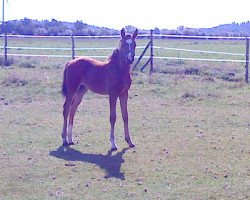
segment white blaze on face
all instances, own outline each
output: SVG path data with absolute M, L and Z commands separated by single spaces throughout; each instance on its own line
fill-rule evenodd
M 127 59 L 131 61 L 133 60 L 131 49 L 131 48 L 130 44 L 131 45 L 133 41 L 132 39 L 127 39 L 126 42 L 127 43 L 129 48 L 129 52 L 127 56 Z
M 126 42 L 129 46 L 129 51 L 131 51 L 131 47 L 130 46 L 132 43 L 133 42 L 132 39 L 127 39 Z

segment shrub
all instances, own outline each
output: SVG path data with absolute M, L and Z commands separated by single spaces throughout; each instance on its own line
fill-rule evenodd
M 24 79 L 21 78 L 21 76 L 15 73 L 11 73 L 9 74 L 5 77 L 3 82 L 2 83 L 3 85 L 8 86 L 14 86 L 12 85 L 19 86 L 23 86 L 29 83 L 28 82 L 28 81 Z
M 200 75 L 200 70 L 198 68 L 190 67 L 192 68 L 188 68 L 184 70 L 184 74 L 189 75 Z
M 184 99 L 191 98 L 195 98 L 198 96 L 196 95 L 192 92 L 188 91 L 184 91 L 182 95 L 180 96 Z
M 26 62 L 21 62 L 19 65 L 19 67 L 26 68 L 35 68 L 35 63 L 33 62 L 24 61 Z

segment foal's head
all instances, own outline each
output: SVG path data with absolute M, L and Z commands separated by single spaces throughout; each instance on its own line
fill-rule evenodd
M 125 31 L 125 30 L 124 27 L 121 31 L 120 49 L 120 54 L 122 61 L 128 64 L 132 64 L 134 60 L 135 54 L 136 43 L 135 40 L 137 36 L 138 32 L 137 28 L 133 34 L 134 35 L 127 34 L 126 36 Z

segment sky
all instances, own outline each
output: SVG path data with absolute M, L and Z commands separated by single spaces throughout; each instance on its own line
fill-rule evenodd
M 46 20 L 57 19 L 55 20 L 73 22 L 80 20 L 87 24 L 110 28 L 119 29 L 127 25 L 131 25 L 143 29 L 153 29 L 156 27 L 161 29 L 165 28 L 170 29 L 175 29 L 180 26 L 183 26 L 191 28 L 208 28 L 220 25 L 234 22 L 238 23 L 243 22 L 250 21 L 250 0 L 173 0 L 90 0 L 4 0 L 9 3 L 5 3 L 5 21 L 17 19 L 22 19 L 26 17 L 31 19 Z

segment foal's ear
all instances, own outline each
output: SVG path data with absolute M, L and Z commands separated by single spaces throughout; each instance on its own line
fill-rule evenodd
M 125 31 L 124 27 L 121 31 L 121 37 L 124 38 L 125 38 Z
M 137 28 L 133 34 L 132 38 L 135 39 L 137 37 L 138 33 L 138 29 Z

